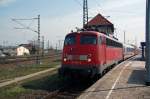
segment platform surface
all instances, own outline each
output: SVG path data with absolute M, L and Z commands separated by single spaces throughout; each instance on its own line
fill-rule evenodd
M 150 99 L 150 87 L 146 86 L 145 83 L 146 74 L 145 65 L 145 61 L 140 61 L 140 57 L 142 56 L 137 56 L 130 60 L 128 60 L 118 65 L 109 72 L 106 74 L 98 81 L 92 86 L 84 92 L 77 98 L 79 99 Z

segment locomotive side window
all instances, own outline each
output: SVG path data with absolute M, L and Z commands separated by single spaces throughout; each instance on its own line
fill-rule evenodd
M 80 43 L 83 44 L 97 44 L 97 37 L 94 35 L 82 35 L 80 39 Z
M 76 36 L 74 35 L 70 35 L 66 37 L 65 40 L 64 45 L 74 45 L 76 42 Z
M 106 45 L 108 46 L 115 47 L 122 48 L 123 46 L 121 43 L 114 41 L 108 38 L 106 40 Z

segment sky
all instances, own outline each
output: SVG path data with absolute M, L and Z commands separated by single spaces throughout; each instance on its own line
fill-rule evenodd
M 58 40 L 64 40 L 65 35 L 76 28 L 77 27 L 81 28 L 82 26 L 82 6 L 83 0 L 0 0 L 0 45 L 12 45 L 26 43 L 31 40 L 36 40 L 38 35 L 34 32 L 26 29 L 15 29 L 18 28 L 22 28 L 22 26 L 11 20 L 14 19 L 27 19 L 36 18 L 40 13 L 41 23 L 41 36 L 45 36 L 45 43 L 49 40 L 51 45 L 55 46 L 58 42 Z M 90 18 L 95 16 L 99 13 L 106 17 L 111 16 L 107 19 L 112 22 L 114 25 L 116 29 L 115 34 L 119 39 L 119 41 L 123 42 L 124 34 L 124 30 L 126 34 L 126 42 L 127 42 L 139 45 L 141 41 L 145 41 L 145 16 L 146 0 L 88 0 L 89 12 L 89 16 Z M 37 21 L 36 19 L 34 20 L 17 20 L 22 24 L 28 26 L 34 30 L 37 30 Z

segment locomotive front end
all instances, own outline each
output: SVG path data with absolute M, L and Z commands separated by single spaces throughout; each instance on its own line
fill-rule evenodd
M 64 42 L 64 46 L 63 50 L 62 61 L 61 68 L 59 70 L 59 74 L 62 76 L 69 76 L 74 77 L 76 76 L 93 77 L 97 71 L 98 71 L 96 67 L 98 66 L 96 64 L 98 60 L 97 52 L 98 52 L 97 48 L 98 50 L 97 41 L 98 43 L 97 36 L 97 35 L 93 33 L 81 32 L 83 33 L 72 33 L 67 35 Z

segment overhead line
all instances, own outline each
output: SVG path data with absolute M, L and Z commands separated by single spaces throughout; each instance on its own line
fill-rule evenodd
M 33 32 L 39 33 L 36 31 L 30 28 L 31 28 L 17 21 L 16 19 L 12 19 L 12 21 L 16 22 L 17 24 L 21 25 L 23 28 L 22 29 L 24 28 L 24 29 L 27 29 L 33 31 Z M 16 29 L 17 29 L 17 28 Z M 19 29 L 19 28 L 18 28 Z M 21 29 L 21 28 L 20 29 Z
M 15 20 L 34 20 L 36 18 L 32 18 L 30 19 L 12 19 Z

